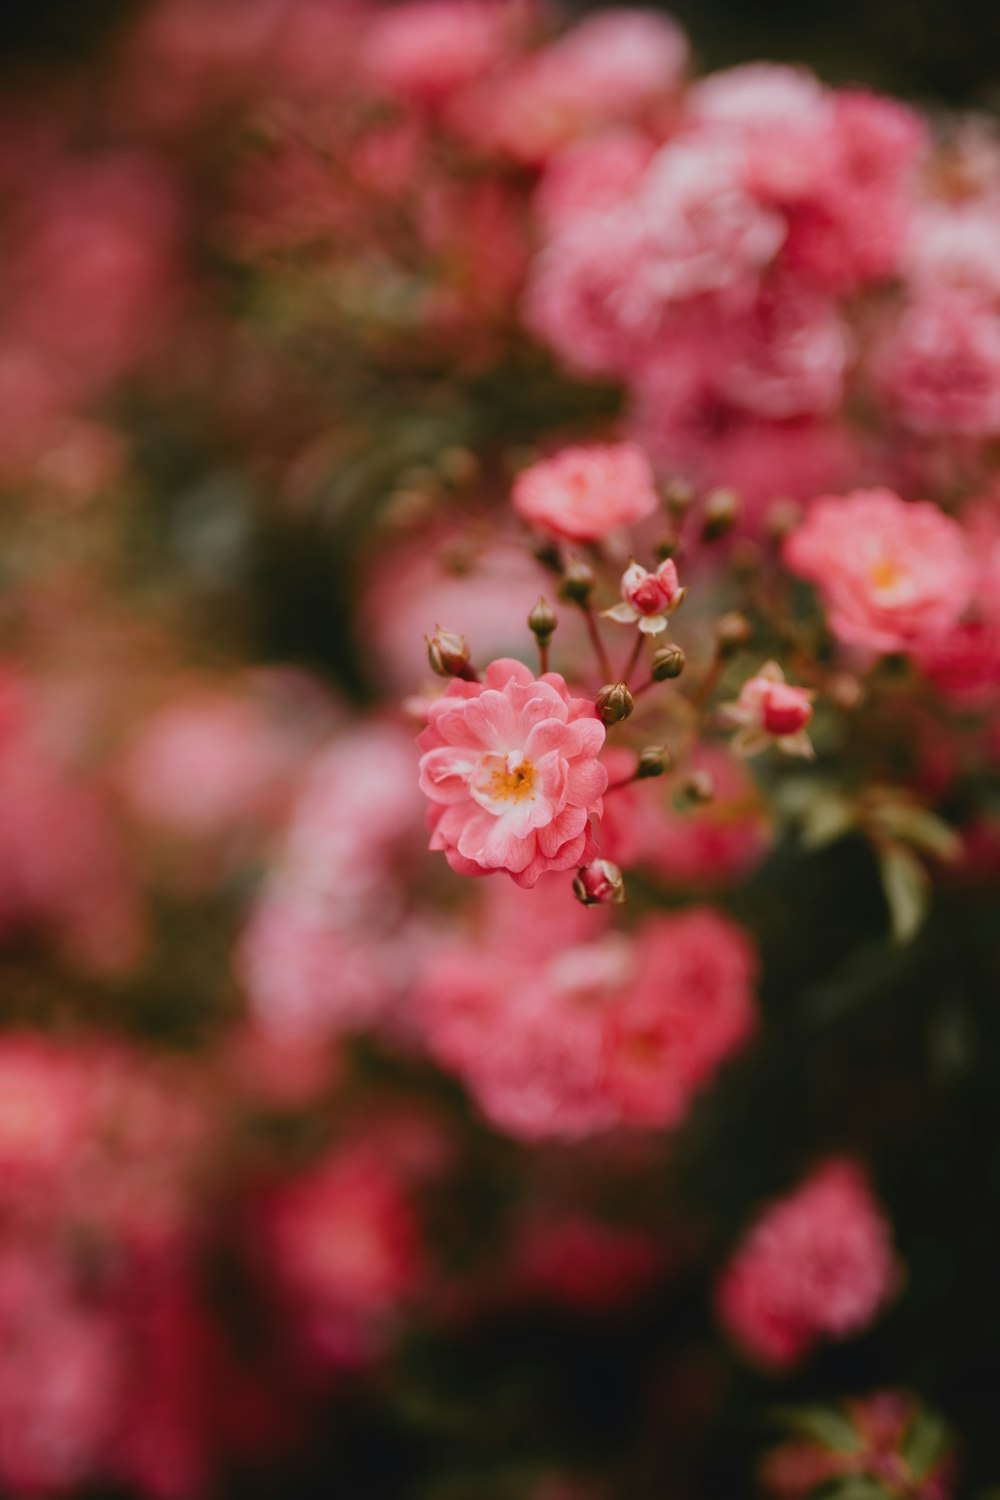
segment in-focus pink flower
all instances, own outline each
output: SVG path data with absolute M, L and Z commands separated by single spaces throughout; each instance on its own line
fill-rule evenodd
M 652 472 L 642 451 L 630 443 L 566 448 L 551 459 L 538 462 L 519 474 L 512 491 L 513 508 L 526 520 L 558 536 L 574 540 L 601 540 L 619 529 L 642 520 L 654 512 L 658 503 Z
M 665 559 L 652 574 L 636 562 L 632 562 L 621 578 L 622 603 L 602 612 L 605 616 L 621 623 L 638 624 L 639 632 L 651 635 L 662 633 L 667 627 L 668 616 L 681 604 L 686 591 L 679 583 L 676 566 L 672 559 Z
M 739 728 L 732 745 L 737 752 L 746 755 L 754 754 L 773 743 L 785 753 L 810 758 L 815 754 L 805 729 L 813 715 L 811 691 L 786 683 L 782 669 L 776 662 L 770 661 L 743 684 L 738 699 L 724 709 L 728 722 Z
M 843 642 L 874 653 L 909 652 L 953 627 L 969 603 L 973 580 L 961 526 L 929 502 L 906 503 L 888 489 L 855 491 L 846 497 L 827 496 L 817 501 L 785 542 L 784 557 L 791 570 L 814 581 L 825 603 L 833 631 Z
M 600 814 L 608 774 L 598 758 L 606 734 L 590 700 L 571 696 L 562 676 L 550 672 L 536 680 L 526 666 L 503 658 L 491 664 L 482 683 L 453 682 L 445 694 L 430 705 L 430 722 L 421 735 L 420 785 L 430 800 L 431 847 L 442 851 L 458 873 L 481 875 L 504 869 L 521 885 L 532 887 L 545 870 L 565 870 L 586 862 L 594 851 L 589 819 Z
M 797 1363 L 821 1338 L 845 1338 L 864 1329 L 893 1291 L 898 1277 L 889 1228 L 862 1167 L 852 1160 L 836 1158 L 821 1165 L 795 1191 L 768 1208 L 739 1245 L 717 1288 L 717 1306 L 723 1325 L 749 1358 L 777 1370 Z

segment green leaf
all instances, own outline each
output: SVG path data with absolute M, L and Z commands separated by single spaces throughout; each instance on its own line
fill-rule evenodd
M 858 1474 L 846 1476 L 820 1488 L 812 1493 L 818 1500 L 821 1495 L 822 1500 L 892 1500 L 892 1492 L 878 1480 L 871 1476 Z
M 950 1445 L 950 1435 L 947 1426 L 941 1417 L 932 1411 L 921 1410 L 913 1419 L 903 1439 L 902 1454 L 914 1479 L 923 1481 L 946 1454 Z
M 932 889 L 929 875 L 917 856 L 906 845 L 884 844 L 877 852 L 883 889 L 889 909 L 893 938 L 897 944 L 905 944 L 911 941 L 922 925 L 929 909 Z
M 850 1454 L 860 1451 L 862 1445 L 858 1434 L 848 1418 L 837 1407 L 817 1406 L 779 1408 L 775 1413 L 775 1418 L 792 1431 L 813 1439 L 826 1449 L 837 1453 Z
M 902 800 L 881 802 L 874 816 L 874 821 L 891 839 L 905 843 L 944 861 L 951 861 L 957 857 L 961 847 L 959 836 L 949 824 L 928 809 Z

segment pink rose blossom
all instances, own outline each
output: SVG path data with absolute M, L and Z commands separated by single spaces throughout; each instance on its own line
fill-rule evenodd
M 625 7 L 596 13 L 581 22 L 547 48 L 530 57 L 479 105 L 483 118 L 480 129 L 510 154 L 530 163 L 544 162 L 553 152 L 581 137 L 611 125 L 639 122 L 662 111 L 681 85 L 688 58 L 688 44 L 681 29 L 667 18 L 650 11 Z
M 723 1059 L 745 1042 L 757 1023 L 753 987 L 757 960 L 743 930 L 710 908 L 647 920 L 634 937 L 568 928 L 545 886 L 541 914 L 526 912 L 515 942 L 488 922 L 477 938 L 457 942 L 431 955 L 420 985 L 417 1009 L 431 1054 L 462 1077 L 485 1115 L 502 1130 L 520 1139 L 580 1139 L 625 1123 L 644 1130 L 678 1126 Z M 577 911 L 591 931 L 603 913 Z
M 717 1306 L 723 1325 L 751 1360 L 776 1370 L 795 1364 L 822 1338 L 846 1338 L 863 1330 L 893 1292 L 897 1275 L 890 1230 L 861 1166 L 849 1159 L 832 1159 L 817 1169 L 794 1192 L 769 1207 L 740 1243 L 717 1288 Z
M 539 462 L 519 474 L 512 491 L 512 505 L 524 519 L 558 536 L 576 540 L 600 540 L 619 529 L 645 519 L 657 509 L 658 500 L 650 467 L 643 453 L 633 444 L 566 448 L 551 459 Z
M 713 909 L 692 907 L 675 915 L 650 918 L 638 934 L 633 975 L 608 1011 L 606 1039 L 608 1087 L 623 1120 L 648 1128 L 676 1127 L 686 1115 L 695 1094 L 706 1085 L 723 1060 L 747 1041 L 757 1026 L 753 987 L 758 962 L 751 943 L 740 927 Z
M 308 1347 L 325 1362 L 348 1367 L 366 1363 L 379 1353 L 393 1318 L 417 1289 L 422 1269 L 417 1222 L 394 1164 L 358 1145 L 332 1152 L 300 1176 L 277 1187 L 262 1206 L 261 1243 L 267 1255 L 269 1269 L 282 1294 L 294 1325 Z
M 621 578 L 622 602 L 602 613 L 620 623 L 637 624 L 640 632 L 650 635 L 660 634 L 667 628 L 667 618 L 681 603 L 686 591 L 679 584 L 676 566 L 672 559 L 665 559 L 652 574 L 636 562 L 632 562 Z
M 622 204 L 636 191 L 654 151 L 653 143 L 644 134 L 622 128 L 568 146 L 548 163 L 535 197 L 534 206 L 539 218 L 550 235 L 572 226 L 590 213 L 606 211 Z
M 843 642 L 875 653 L 910 652 L 953 627 L 967 606 L 973 583 L 961 527 L 930 502 L 906 503 L 887 488 L 854 492 L 845 497 L 826 496 L 815 503 L 801 524 L 787 538 L 783 552 L 788 567 L 815 582 L 826 605 L 832 630 Z
M 402 98 L 425 103 L 441 103 L 457 90 L 481 77 L 499 63 L 510 48 L 512 9 L 501 0 L 413 0 L 380 13 L 369 27 L 364 47 L 364 61 L 372 78 L 387 91 Z
M 430 722 L 418 739 L 422 750 L 419 784 L 431 802 L 432 848 L 443 850 L 457 872 L 481 875 L 504 869 L 521 885 L 532 887 L 545 870 L 565 870 L 586 862 L 592 853 L 591 816 L 600 816 L 608 774 L 597 758 L 606 734 L 589 700 L 571 696 L 562 677 L 552 672 L 537 679 L 517 661 L 502 659 L 491 664 L 482 683 L 453 682 L 444 696 L 430 706 Z
M 877 360 L 877 375 L 884 394 L 907 426 L 919 433 L 934 436 L 983 438 L 1000 434 L 1000 313 L 982 296 L 931 289 L 899 316 Z
M 667 785 L 655 781 L 640 789 L 647 793 L 643 821 L 642 861 L 670 886 L 683 890 L 724 885 L 744 877 L 763 859 L 770 841 L 770 828 L 762 799 L 743 762 L 720 745 L 708 744 L 697 747 L 684 774 L 691 770 L 707 772 L 715 787 L 714 795 L 708 803 L 678 812 L 670 800 L 679 778 L 665 778 Z M 609 810 L 602 825 L 602 840 L 613 851 L 615 846 L 603 836 L 619 810 L 624 792 L 616 792 L 607 805 Z M 658 799 L 651 806 L 649 797 Z

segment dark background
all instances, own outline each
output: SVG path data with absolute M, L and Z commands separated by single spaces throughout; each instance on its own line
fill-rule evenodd
M 988 0 L 677 0 L 667 8 L 688 28 L 701 67 L 711 69 L 756 57 L 808 62 L 832 82 L 865 83 L 932 104 L 935 100 L 962 107 L 997 107 L 1000 103 L 1000 6 Z M 99 44 L 123 17 L 142 8 L 142 0 L 0 0 L 0 64 L 8 71 L 45 58 L 71 60 Z M 598 8 L 581 0 L 563 5 L 569 11 Z

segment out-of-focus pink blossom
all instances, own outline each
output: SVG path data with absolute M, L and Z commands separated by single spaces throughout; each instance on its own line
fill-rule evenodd
M 985 438 L 1000 433 L 1000 315 L 995 307 L 979 295 L 930 288 L 921 298 L 907 307 L 893 324 L 879 355 L 877 372 L 881 390 L 900 419 L 914 431 L 931 436 Z
M 514 1281 L 523 1292 L 572 1309 L 600 1312 L 628 1305 L 647 1291 L 665 1269 L 667 1254 L 651 1235 L 638 1230 L 612 1226 L 581 1215 L 540 1218 L 523 1226 L 514 1253 Z
M 585 19 L 548 47 L 527 58 L 510 75 L 474 103 L 476 132 L 521 160 L 531 163 L 544 162 L 552 153 L 582 137 L 613 125 L 655 120 L 663 114 L 682 83 L 688 60 L 688 45 L 682 30 L 668 18 L 642 9 L 625 7 L 596 13 Z
M 608 775 L 597 758 L 606 734 L 589 700 L 571 696 L 562 677 L 550 672 L 537 679 L 521 663 L 502 659 L 488 667 L 484 683 L 453 682 L 445 695 L 430 706 L 430 722 L 419 738 L 421 748 L 420 785 L 431 802 L 432 848 L 441 849 L 458 873 L 483 875 L 503 869 L 522 885 L 533 886 L 545 870 L 566 870 L 584 863 L 594 850 L 589 819 L 600 816 Z
M 270 1274 L 301 1338 L 317 1356 L 340 1367 L 366 1363 L 381 1351 L 394 1319 L 420 1286 L 424 1266 L 415 1214 L 390 1164 L 362 1147 L 337 1149 L 301 1175 L 276 1187 L 261 1208 L 260 1245 Z
M 655 782 L 641 789 L 646 795 L 642 821 L 645 834 L 640 859 L 671 885 L 681 889 L 723 886 L 746 875 L 764 857 L 770 840 L 768 820 L 762 800 L 742 763 L 720 746 L 709 744 L 699 747 L 692 756 L 689 769 L 709 774 L 715 790 L 710 802 L 679 812 L 668 803 L 674 778 L 667 781 L 665 798 L 661 783 Z M 609 809 L 616 810 L 620 792 L 607 802 Z
M 726 1329 L 751 1360 L 776 1370 L 795 1364 L 823 1338 L 845 1338 L 864 1330 L 892 1293 L 898 1280 L 890 1228 L 871 1190 L 865 1172 L 855 1161 L 837 1158 L 822 1164 L 792 1193 L 769 1207 L 741 1241 L 717 1288 L 717 1311 Z
M 972 592 L 972 575 L 961 527 L 929 502 L 906 503 L 888 489 L 856 491 L 844 497 L 827 496 L 815 502 L 804 521 L 787 538 L 783 554 L 790 569 L 814 581 L 826 606 L 832 630 L 844 643 L 877 653 L 911 651 L 951 628 L 964 612 Z
M 534 205 L 540 219 L 550 235 L 565 227 L 570 228 L 586 214 L 606 211 L 620 205 L 636 192 L 654 151 L 653 143 L 640 132 L 619 128 L 569 146 L 549 160 L 535 196 Z
M 536 463 L 519 474 L 512 491 L 512 505 L 524 519 L 556 535 L 573 540 L 599 540 L 654 513 L 658 503 L 651 470 L 643 453 L 632 444 L 565 448 L 553 458 Z
M 504 0 L 411 0 L 407 3 L 380 12 L 368 27 L 363 46 L 363 63 L 374 82 L 392 97 L 426 104 L 441 104 L 457 91 L 492 71 L 512 52 L 517 8 Z
M 525 951 L 498 944 L 487 927 L 478 943 L 457 942 L 430 956 L 420 986 L 418 1009 L 430 1051 L 465 1079 L 484 1114 L 503 1130 L 522 1139 L 579 1138 L 625 1123 L 644 1129 L 677 1126 L 722 1060 L 746 1040 L 755 1024 L 753 951 L 741 930 L 713 910 L 699 909 L 648 921 L 633 940 L 606 934 L 569 946 L 546 926 L 544 905 L 541 916 L 525 923 Z M 528 939 L 535 929 L 542 945 Z
M 746 1042 L 757 1025 L 753 987 L 757 959 L 745 932 L 714 909 L 690 908 L 675 915 L 650 918 L 638 934 L 635 972 L 608 1015 L 607 1063 L 609 1089 L 624 1122 L 657 1128 L 677 1125 L 688 1111 L 695 1092 L 703 1088 L 724 1059 Z

